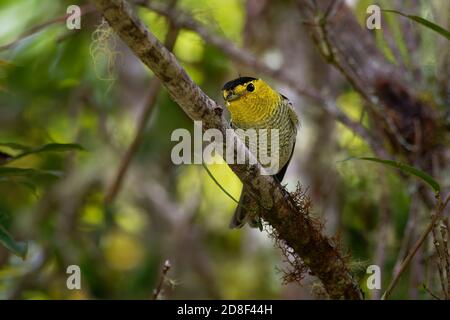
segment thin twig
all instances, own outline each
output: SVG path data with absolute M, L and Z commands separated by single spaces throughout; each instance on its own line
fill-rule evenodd
M 139 120 L 134 138 L 132 142 L 129 146 L 121 160 L 112 182 L 108 188 L 105 197 L 105 203 L 110 204 L 114 201 L 121 187 L 129 166 L 134 156 L 137 152 L 141 144 L 144 135 L 144 131 L 149 118 L 154 108 L 157 96 L 161 86 L 159 79 L 155 77 L 151 79 L 148 91 L 148 99 L 142 114 L 139 118 Z
M 441 202 L 440 197 L 438 197 L 438 202 L 436 207 L 436 213 L 432 217 L 431 221 L 420 238 L 413 247 L 405 259 L 400 267 L 399 271 L 389 285 L 388 288 L 383 295 L 381 299 L 384 300 L 388 299 L 393 290 L 397 284 L 401 276 L 407 268 L 412 259 L 425 241 L 427 237 L 434 227 L 435 224 L 441 216 L 442 213 L 450 200 L 450 193 L 444 202 Z
M 146 126 L 154 108 L 155 107 L 158 94 L 161 88 L 161 82 L 157 77 L 153 77 L 150 82 L 148 90 L 148 98 L 143 111 L 139 118 L 139 120 L 134 138 L 121 160 L 119 166 L 112 182 L 106 193 L 105 200 L 105 204 L 111 204 L 114 200 L 119 192 L 128 169 L 131 162 L 138 150 L 143 140 Z M 172 50 L 178 35 L 178 29 L 171 24 L 166 37 L 165 45 L 168 50 Z
M 423 283 L 423 287 L 434 299 L 439 300 L 440 300 L 442 299 L 435 294 L 424 284 Z
M 176 259 L 170 263 L 178 264 L 175 261 L 185 259 L 185 256 L 180 256 L 180 250 L 184 250 L 184 248 L 190 248 L 189 257 L 186 262 L 192 264 L 192 269 L 196 272 L 213 299 L 221 299 L 221 294 L 217 284 L 217 280 L 212 267 L 211 259 L 208 253 L 204 248 L 205 241 L 202 227 L 198 225 L 194 226 L 199 210 L 198 211 L 202 192 L 200 187 L 191 191 L 191 196 L 180 203 L 172 198 L 170 191 L 161 185 L 161 181 L 152 180 L 147 182 L 144 189 L 134 193 L 137 199 L 136 199 L 151 216 L 152 221 L 155 221 L 156 228 L 155 232 L 166 232 L 162 230 L 170 228 L 175 236 L 168 249 Z M 171 287 L 176 284 L 171 278 L 170 283 Z M 141 176 L 137 173 L 137 180 Z
M 407 255 L 408 251 L 408 247 L 415 237 L 416 233 L 416 230 L 418 214 L 419 198 L 414 195 L 418 187 L 417 185 L 414 185 L 414 191 L 410 194 L 412 199 L 409 210 L 407 222 L 402 234 L 403 235 L 395 264 L 394 265 L 392 277 L 398 274 L 401 265 Z
M 446 284 L 447 290 L 445 295 L 447 300 L 450 299 L 450 253 L 448 245 L 449 231 L 448 217 L 442 219 L 442 223 L 440 229 L 442 238 L 443 246 L 443 252 L 445 264 L 444 265 L 447 283 Z
M 153 300 L 157 300 L 160 293 L 161 293 L 166 277 L 167 279 L 167 274 L 171 267 L 170 261 L 168 260 L 167 259 L 164 263 L 164 265 L 161 274 L 157 288 L 154 291 Z
M 20 42 L 29 37 L 52 25 L 64 22 L 69 16 L 69 14 L 65 14 L 55 18 L 37 25 L 22 33 L 18 38 L 7 44 L 0 46 L 0 52 L 12 48 Z M 95 7 L 90 4 L 80 7 L 81 11 L 81 16 L 94 12 L 96 10 Z
M 437 257 L 436 259 L 436 263 L 438 271 L 440 285 L 444 295 L 445 300 L 447 300 L 448 299 L 446 286 L 445 266 L 445 262 L 446 248 L 444 248 L 440 238 L 439 240 L 439 233 L 435 232 L 438 227 L 437 225 L 434 225 L 432 229 L 433 245 L 434 245 Z M 436 224 L 440 221 L 438 220 L 437 219 Z

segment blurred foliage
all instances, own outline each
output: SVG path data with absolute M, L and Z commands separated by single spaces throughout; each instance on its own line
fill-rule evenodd
M 147 100 L 147 87 L 152 75 L 113 34 L 107 35 L 113 56 L 93 45 L 94 33 L 102 21 L 96 13 L 82 16 L 82 31 L 66 30 L 64 23 L 55 23 L 25 38 L 7 50 L 0 51 L 0 222 L 0 240 L 11 252 L 0 245 L 0 297 L 34 299 L 151 298 L 159 279 L 164 261 L 169 258 L 172 265 L 161 298 L 289 298 L 309 295 L 309 291 L 290 293 L 291 288 L 282 285 L 280 271 L 284 266 L 280 255 L 264 232 L 246 229 L 231 232 L 227 227 L 236 204 L 219 189 L 200 165 L 172 165 L 170 152 L 175 143 L 169 140 L 173 129 L 186 128 L 193 133 L 193 123 L 169 97 L 164 90 L 160 92 L 143 141 L 132 163 L 119 195 L 113 204 L 105 206 L 104 195 L 115 174 L 122 156 L 133 139 L 137 120 Z M 335 129 L 336 144 L 327 160 L 336 171 L 337 180 L 336 195 L 337 228 L 343 239 L 343 247 L 351 250 L 354 261 L 372 261 L 380 212 L 380 198 L 388 189 L 386 206 L 392 213 L 386 252 L 386 271 L 383 275 L 383 285 L 388 282 L 398 252 L 410 205 L 408 185 L 397 173 L 359 161 L 337 162 L 350 156 L 372 155 L 367 144 L 339 123 Z M 241 71 L 220 50 L 206 43 L 194 32 L 182 30 L 173 51 L 191 77 L 214 99 L 221 102 L 220 89 L 224 83 Z M 0 5 L 0 46 L 11 42 L 33 26 L 62 15 L 73 1 L 29 0 L 1 0 Z M 177 5 L 208 26 L 213 32 L 242 47 L 246 15 L 244 0 L 180 0 Z M 338 104 L 349 117 L 369 127 L 362 100 L 351 88 L 346 87 L 338 97 Z M 224 163 L 207 166 L 223 187 L 235 197 L 239 197 L 241 182 Z M 164 41 L 168 24 L 165 18 L 139 7 L 138 15 L 160 40 Z M 315 120 L 310 109 L 298 107 L 297 112 L 304 112 L 298 144 L 303 151 L 318 133 L 307 122 Z M 72 264 L 80 265 L 82 272 L 82 291 L 66 290 L 66 267 Z M 387 22 L 392 28 L 402 56 L 409 63 L 409 53 L 403 43 L 396 15 L 388 15 Z M 436 46 L 430 45 L 421 53 L 427 67 L 436 67 Z M 382 30 L 376 34 L 380 48 L 395 63 L 395 58 L 382 36 Z M 356 3 L 355 12 L 362 22 L 368 1 L 362 0 Z M 395 293 L 399 299 L 408 297 L 407 279 Z M 304 180 L 298 169 L 288 181 Z M 24 243 L 28 243 L 28 254 L 25 261 L 12 253 L 24 257 Z M 302 171 L 312 171 L 315 163 L 309 163 Z M 303 164 L 301 154 L 295 156 L 294 162 Z M 366 274 L 362 272 L 360 279 L 364 290 Z

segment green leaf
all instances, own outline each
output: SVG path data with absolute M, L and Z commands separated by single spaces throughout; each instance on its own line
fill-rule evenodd
M 42 175 L 40 176 L 50 176 L 54 177 L 59 178 L 64 174 L 60 171 L 43 170 L 28 168 L 6 167 L 0 167 L 0 178 L 3 177 L 12 177 L 16 176 L 21 177 L 30 177 Z
M 12 237 L 2 225 L 0 225 L 0 243 L 1 243 L 10 251 L 23 259 L 25 259 L 27 254 L 28 248 L 27 244 L 28 243 L 15 241 Z
M 45 152 L 62 152 L 74 150 L 84 150 L 83 147 L 77 144 L 64 144 L 50 143 L 52 144 L 47 144 L 37 148 L 31 149 L 20 154 L 15 157 L 14 159 L 18 159 L 31 154 L 35 154 Z
M 449 31 L 442 27 L 434 23 L 419 16 L 411 15 L 404 14 L 396 10 L 382 10 L 382 11 L 390 13 L 394 13 L 408 18 L 438 33 L 443 36 L 449 40 L 450 40 L 450 31 Z
M 30 150 L 31 148 L 31 147 L 15 143 L 0 143 L 0 146 L 3 146 L 8 147 L 12 149 L 24 151 L 26 150 Z
M 404 172 L 419 178 L 433 188 L 436 193 L 440 193 L 440 185 L 433 177 L 422 171 L 412 166 L 391 160 L 387 160 L 370 157 L 355 157 L 346 160 L 356 159 L 361 160 L 370 161 L 379 163 L 393 167 L 399 169 Z
M 85 150 L 82 146 L 78 144 L 66 144 L 52 143 L 48 144 L 35 148 L 14 143 L 0 143 L 0 146 L 9 147 L 9 148 L 22 151 L 22 153 L 18 154 L 8 161 L 9 162 L 16 160 L 29 155 L 34 154 L 46 152 L 62 152 L 74 150 Z

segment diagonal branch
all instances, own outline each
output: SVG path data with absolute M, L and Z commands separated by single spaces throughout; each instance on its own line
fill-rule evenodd
M 432 219 L 421 236 L 417 241 L 409 252 L 407 256 L 402 263 L 397 274 L 395 276 L 389 285 L 382 297 L 382 301 L 388 299 L 400 279 L 401 275 L 404 273 L 412 259 L 423 244 L 432 230 L 434 229 L 436 223 L 443 215 L 448 203 L 450 202 L 450 195 L 450 193 L 442 203 L 440 195 L 437 200 L 436 211 L 432 216 Z
M 261 170 L 260 165 L 242 165 L 230 164 L 229 166 L 256 197 L 262 201 L 269 210 L 263 213 L 263 218 L 271 224 L 279 238 L 299 256 L 312 273 L 321 280 L 327 292 L 331 298 L 362 299 L 362 292 L 350 273 L 345 260 L 330 239 L 322 235 L 316 223 L 307 215 L 302 215 L 295 201 L 272 177 L 260 174 Z M 176 59 L 132 13 L 128 4 L 122 0 L 94 0 L 98 8 L 110 25 L 120 37 L 141 60 L 144 64 L 150 68 L 160 80 L 172 98 L 192 120 L 203 121 L 203 129 L 215 128 L 221 131 L 224 135 L 230 127 L 222 115 L 222 107 L 206 95 L 192 80 Z M 253 157 L 241 141 L 237 139 L 237 150 L 245 150 L 247 158 Z
M 105 203 L 109 204 L 113 202 L 121 188 L 123 180 L 125 179 L 126 173 L 133 158 L 137 152 L 141 144 L 144 137 L 144 132 L 148 121 L 156 104 L 157 97 L 161 87 L 161 83 L 157 77 L 153 77 L 150 82 L 148 89 L 148 99 L 140 116 L 135 135 L 133 140 L 121 160 L 119 166 L 110 186 L 109 187 L 105 197 Z M 172 50 L 178 35 L 178 29 L 172 25 L 170 25 L 168 32 L 166 36 L 165 45 L 168 50 Z

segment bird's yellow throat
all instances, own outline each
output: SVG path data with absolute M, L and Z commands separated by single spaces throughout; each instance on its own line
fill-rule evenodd
M 282 97 L 261 79 L 257 79 L 238 85 L 233 88 L 227 90 L 223 90 L 223 94 L 226 101 L 227 108 L 230 112 L 232 121 L 237 124 L 239 123 L 248 125 L 257 124 L 265 121 L 273 115 L 273 114 L 280 105 Z M 232 96 L 232 99 L 227 99 L 227 96 Z M 250 84 L 254 86 L 249 87 Z M 254 89 L 251 91 L 248 89 Z

